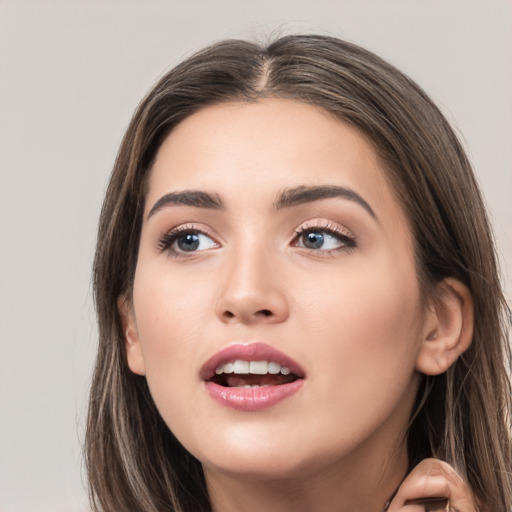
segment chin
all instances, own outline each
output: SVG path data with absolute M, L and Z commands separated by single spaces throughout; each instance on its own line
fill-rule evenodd
M 254 457 L 249 457 L 243 454 L 231 455 L 228 460 L 215 460 L 215 462 L 206 462 L 202 463 L 204 470 L 209 470 L 229 476 L 248 481 L 272 481 L 299 480 L 307 477 L 313 473 L 311 459 L 304 459 L 287 457 L 284 453 L 277 454 L 274 452 Z
M 350 442 L 338 444 L 326 443 L 322 446 L 314 442 L 318 437 L 313 435 L 299 439 L 301 429 L 296 426 L 285 435 L 281 435 L 274 429 L 258 432 L 254 429 L 235 429 L 225 433 L 224 437 L 209 437 L 207 446 L 203 444 L 204 450 L 198 450 L 193 454 L 202 464 L 205 471 L 219 473 L 239 479 L 250 481 L 287 481 L 294 480 L 299 482 L 338 467 L 345 454 L 354 448 Z
M 196 439 L 183 439 L 182 441 L 186 449 L 200 461 L 204 468 L 249 479 L 282 479 L 289 476 L 302 474 L 310 465 L 311 457 L 302 439 L 299 444 L 295 432 L 287 436 L 282 436 L 279 427 L 269 428 L 263 425 L 242 426 L 238 424 L 227 428 L 210 430 L 208 434 Z M 298 450 L 297 446 L 302 446 L 303 450 Z M 294 431 L 299 430 L 296 426 Z

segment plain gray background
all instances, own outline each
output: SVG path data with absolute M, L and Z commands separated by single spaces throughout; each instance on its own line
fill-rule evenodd
M 60 1 L 0 1 L 0 512 L 75 512 L 88 510 L 82 481 L 81 450 L 88 384 L 96 345 L 96 331 L 90 284 L 90 273 L 98 215 L 107 180 L 122 134 L 138 101 L 158 76 L 185 56 L 212 41 L 228 37 L 265 39 L 274 32 L 317 32 L 345 37 L 378 53 L 417 80 L 438 103 L 464 139 L 490 207 L 510 294 L 512 263 L 512 120 L 512 2 L 508 0 L 236 1 Z

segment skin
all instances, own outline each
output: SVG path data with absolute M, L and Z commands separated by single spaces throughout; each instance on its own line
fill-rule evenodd
M 235 103 L 206 107 L 177 126 L 160 147 L 150 177 L 131 303 L 119 299 L 119 309 L 124 320 L 128 363 L 132 371 L 146 377 L 159 412 L 178 439 L 202 463 L 214 510 L 226 512 L 232 510 L 378 512 L 403 481 L 407 468 L 406 431 L 421 372 L 435 374 L 446 370 L 467 346 L 471 336 L 471 302 L 467 290 L 455 280 L 444 281 L 442 299 L 438 306 L 425 308 L 421 300 L 409 223 L 386 179 L 384 171 L 370 143 L 355 130 L 315 107 L 287 100 L 269 99 L 253 104 Z M 300 391 L 269 409 L 250 413 L 229 409 L 211 399 L 199 374 L 202 365 L 214 354 L 232 343 L 266 342 L 293 358 L 304 368 L 307 376 Z M 341 197 L 330 197 L 275 209 L 275 201 L 288 188 L 319 185 L 345 187 L 364 199 L 373 213 L 356 201 Z M 167 204 L 149 213 L 165 194 L 192 190 L 204 191 L 223 201 L 223 209 L 195 205 Z M 406 502 L 429 489 L 413 483 L 430 471 L 428 467 L 407 479 L 388 510 L 424 510 Z M 162 238 L 180 226 L 188 233 L 201 232 L 199 249 L 184 253 L 176 242 L 163 248 Z M 323 248 L 306 247 L 301 228 L 325 235 Z M 462 479 L 454 484 L 468 503 L 473 499 Z M 325 234 L 326 226 L 337 234 Z

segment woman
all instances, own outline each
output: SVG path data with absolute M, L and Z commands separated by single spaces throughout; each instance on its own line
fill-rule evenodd
M 102 211 L 94 270 L 100 344 L 90 403 L 86 450 L 92 500 L 95 510 L 251 511 L 256 510 L 387 511 L 442 510 L 493 512 L 512 509 L 510 414 L 512 410 L 508 375 L 507 310 L 498 279 L 492 237 L 482 200 L 467 158 L 445 119 L 417 85 L 378 57 L 352 44 L 322 36 L 287 36 L 265 47 L 241 41 L 226 41 L 204 49 L 164 76 L 139 106 L 122 143 Z

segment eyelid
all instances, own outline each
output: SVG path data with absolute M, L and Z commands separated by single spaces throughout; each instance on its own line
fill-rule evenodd
M 357 245 L 357 238 L 350 230 L 337 224 L 325 219 L 316 219 L 304 223 L 296 229 L 292 242 L 295 244 L 300 237 L 306 233 L 315 231 L 324 232 L 332 236 L 339 238 L 341 242 L 345 241 L 345 244 L 335 249 L 320 249 L 316 250 L 305 248 L 304 249 L 320 253 L 330 253 L 341 250 L 349 250 L 354 249 Z
M 316 220 L 306 222 L 300 225 L 295 231 L 295 235 L 301 234 L 308 231 L 317 229 L 317 230 L 340 235 L 355 240 L 355 235 L 351 231 L 344 227 L 338 224 L 328 220 L 324 219 L 314 219 Z
M 172 244 L 181 236 L 185 234 L 192 233 L 203 235 L 207 237 L 213 241 L 216 247 L 220 247 L 220 244 L 216 238 L 207 227 L 203 226 L 199 227 L 193 224 L 183 224 L 172 228 L 163 233 L 158 239 L 156 245 L 159 252 L 167 252 L 175 256 L 191 256 L 196 252 L 203 252 L 201 251 L 192 251 L 188 253 L 185 251 L 178 251 L 171 248 Z

